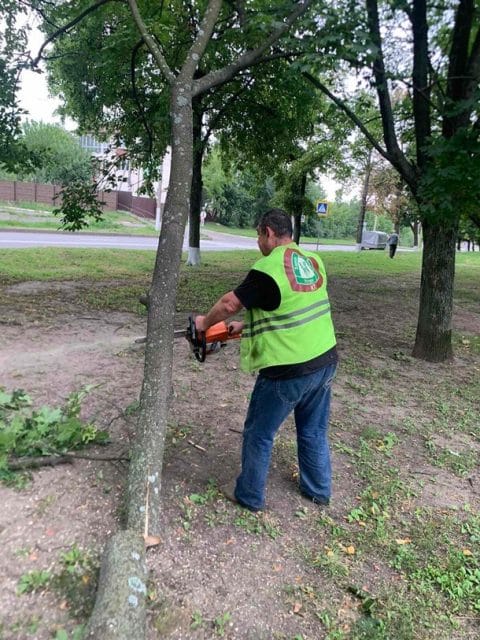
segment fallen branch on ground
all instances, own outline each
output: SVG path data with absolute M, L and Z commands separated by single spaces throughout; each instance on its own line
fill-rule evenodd
M 60 464 L 71 463 L 73 459 L 69 456 L 63 455 L 54 455 L 48 456 L 27 457 L 15 459 L 10 459 L 8 462 L 8 468 L 13 471 L 42 467 L 43 466 L 55 466 Z
M 68 452 L 68 453 L 60 455 L 41 456 L 16 458 L 9 460 L 8 465 L 9 469 L 14 471 L 33 468 L 37 468 L 45 466 L 55 466 L 62 464 L 70 463 L 75 459 L 84 459 L 94 461 L 106 461 L 110 462 L 123 461 L 129 461 L 129 457 L 124 455 L 110 456 L 95 456 L 77 453 Z

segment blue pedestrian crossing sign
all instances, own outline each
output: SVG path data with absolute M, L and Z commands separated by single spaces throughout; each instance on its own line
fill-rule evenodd
M 328 215 L 328 203 L 323 201 L 318 201 L 316 204 L 316 210 L 317 216 L 322 217 L 324 217 Z

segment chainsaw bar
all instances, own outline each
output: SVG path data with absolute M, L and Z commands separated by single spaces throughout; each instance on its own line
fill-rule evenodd
M 181 337 L 187 337 L 189 334 L 190 333 L 188 329 L 179 329 L 174 331 L 174 337 L 175 339 Z

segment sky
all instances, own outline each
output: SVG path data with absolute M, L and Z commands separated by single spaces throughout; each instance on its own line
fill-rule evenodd
M 21 77 L 21 86 L 19 94 L 21 106 L 29 113 L 25 115 L 25 119 L 61 124 L 61 118 L 54 114 L 56 108 L 60 105 L 60 101 L 56 98 L 49 96 L 46 75 L 45 73 L 37 73 L 27 70 L 23 70 Z M 45 37 L 36 29 L 32 29 L 29 39 L 30 52 L 34 58 L 37 54 Z M 71 131 L 76 127 L 74 121 L 67 121 L 64 126 Z
M 59 100 L 49 97 L 45 75 L 32 72 L 33 71 L 23 71 L 21 78 L 21 89 L 19 94 L 21 106 L 29 112 L 25 117 L 31 120 L 60 123 L 60 118 L 54 115 L 54 110 L 60 105 Z

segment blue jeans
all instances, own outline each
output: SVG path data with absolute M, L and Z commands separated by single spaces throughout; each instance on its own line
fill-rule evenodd
M 332 364 L 310 374 L 289 379 L 270 379 L 259 375 L 256 381 L 250 402 L 244 426 L 242 453 L 242 471 L 236 482 L 235 497 L 240 504 L 252 510 L 262 509 L 264 505 L 264 494 L 274 438 L 281 424 L 293 410 L 296 424 L 299 469 L 300 491 L 308 497 L 317 499 L 321 502 L 329 501 L 331 490 L 331 469 L 328 439 L 328 425 L 330 410 L 331 385 L 336 373 L 336 364 Z

